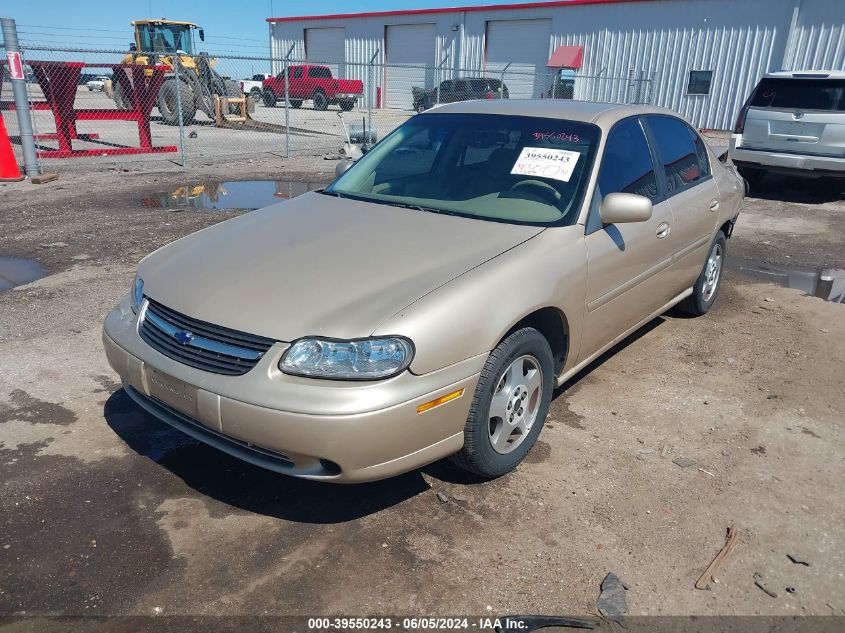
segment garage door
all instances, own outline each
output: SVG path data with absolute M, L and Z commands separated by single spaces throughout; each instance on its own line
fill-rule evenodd
M 486 37 L 486 76 L 499 77 L 499 73 L 510 63 L 505 74 L 505 82 L 511 98 L 526 98 L 539 97 L 551 84 L 551 78 L 545 66 L 550 55 L 551 20 L 504 20 L 487 22 Z
M 434 86 L 435 25 L 431 24 L 416 24 L 412 25 L 387 25 L 386 52 L 387 65 L 385 74 L 386 86 L 386 104 L 387 108 L 411 109 L 413 104 L 412 95 L 412 87 L 428 88 Z
M 341 28 L 313 28 L 305 30 L 306 58 L 308 62 L 329 65 L 335 77 L 345 78 L 345 30 Z

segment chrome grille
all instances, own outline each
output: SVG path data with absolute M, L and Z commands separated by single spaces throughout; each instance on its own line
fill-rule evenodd
M 242 375 L 254 367 L 275 341 L 268 338 L 246 333 L 216 325 L 187 316 L 148 298 L 139 332 L 141 338 L 152 347 L 164 355 L 183 364 L 213 373 L 228 375 Z

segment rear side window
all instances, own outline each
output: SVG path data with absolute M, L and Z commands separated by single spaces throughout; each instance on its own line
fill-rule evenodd
M 607 140 L 599 178 L 599 188 L 602 196 L 618 192 L 631 193 L 645 196 L 656 202 L 658 190 L 654 166 L 647 141 L 638 119 L 632 118 L 618 123 L 611 131 Z
M 669 195 L 695 183 L 709 175 L 710 169 L 706 151 L 700 138 L 684 121 L 668 116 L 648 116 L 648 122 L 655 141 L 667 182 L 667 191 Z
M 765 78 L 760 81 L 749 104 L 753 107 L 765 107 L 810 110 L 837 111 L 845 111 L 845 79 L 813 79 Z
M 331 72 L 329 68 L 321 67 L 311 67 L 308 71 L 308 76 L 311 78 L 331 78 Z

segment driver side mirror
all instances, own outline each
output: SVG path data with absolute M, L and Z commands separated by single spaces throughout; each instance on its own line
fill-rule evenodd
M 344 173 L 354 164 L 354 161 L 350 159 L 341 159 L 336 165 L 335 169 L 335 173 L 336 177 L 340 177 Z
M 600 208 L 600 218 L 604 224 L 612 224 L 638 222 L 649 220 L 652 215 L 652 203 L 648 198 L 635 194 L 618 192 L 605 195 Z

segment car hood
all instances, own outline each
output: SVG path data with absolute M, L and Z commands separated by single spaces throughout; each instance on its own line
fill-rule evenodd
M 145 293 L 153 299 L 187 315 L 216 324 L 285 341 L 309 335 L 349 338 L 368 336 L 386 319 L 432 290 L 541 232 L 543 227 L 524 226 L 452 216 L 308 193 L 292 200 L 252 212 L 185 237 L 151 254 L 139 264 L 139 274 L 145 283 Z

